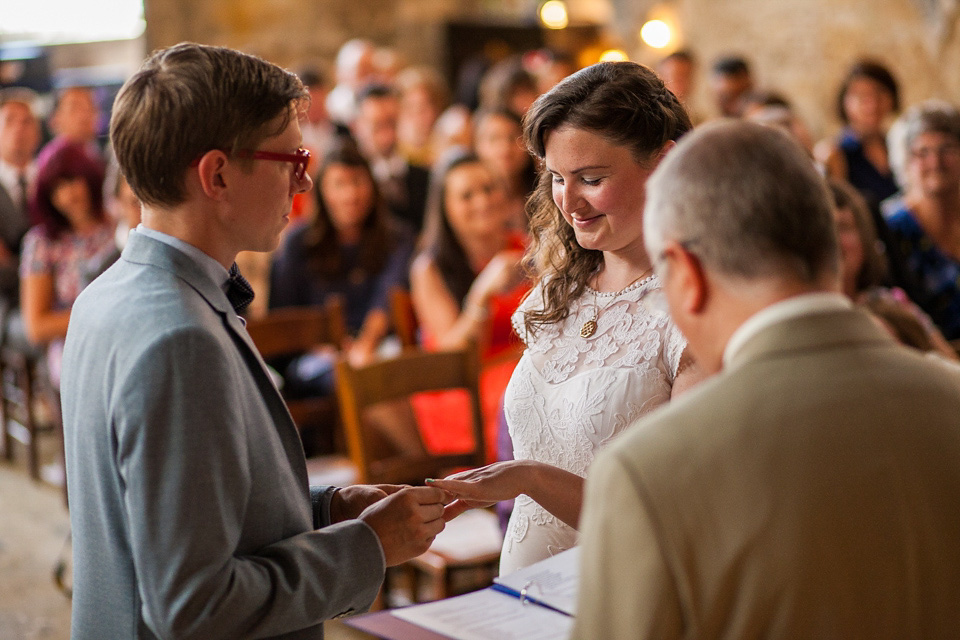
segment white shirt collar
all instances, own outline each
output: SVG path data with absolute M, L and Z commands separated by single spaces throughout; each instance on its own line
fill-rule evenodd
M 736 329 L 728 341 L 723 353 L 723 365 L 725 369 L 737 352 L 754 336 L 769 327 L 792 318 L 813 314 L 850 309 L 853 303 L 843 294 L 831 292 L 818 292 L 795 296 L 771 305 L 755 313 Z
M 371 164 L 371 170 L 377 180 L 384 181 L 405 176 L 407 169 L 407 164 L 403 157 L 398 153 L 394 153 L 389 158 L 376 158 Z
M 0 159 L 0 182 L 8 193 L 12 197 L 19 193 L 19 178 L 21 170 L 6 162 Z M 32 160 L 26 167 L 26 178 L 28 185 L 33 183 L 36 173 L 36 163 Z

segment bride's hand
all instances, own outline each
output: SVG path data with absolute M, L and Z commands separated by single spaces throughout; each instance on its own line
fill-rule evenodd
M 529 461 L 505 461 L 491 464 L 487 466 L 454 474 L 444 479 L 432 479 L 427 481 L 429 485 L 438 487 L 446 491 L 470 508 L 486 507 L 498 502 L 515 498 L 529 486 Z

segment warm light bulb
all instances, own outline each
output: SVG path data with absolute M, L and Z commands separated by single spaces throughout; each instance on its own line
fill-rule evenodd
M 563 29 L 567 27 L 569 23 L 569 19 L 565 2 L 562 0 L 549 0 L 541 5 L 540 10 L 540 19 L 545 26 L 551 29 Z
M 599 60 L 601 62 L 619 62 L 626 61 L 629 59 L 625 51 L 617 49 L 610 49 L 601 53 Z
M 660 20 L 650 20 L 643 25 L 640 34 L 643 41 L 648 45 L 654 48 L 662 48 L 667 46 L 671 39 L 671 31 L 669 26 L 664 22 Z

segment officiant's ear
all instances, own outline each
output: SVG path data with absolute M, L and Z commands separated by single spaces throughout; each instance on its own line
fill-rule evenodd
M 197 160 L 192 163 L 191 168 L 195 167 L 201 188 L 206 196 L 218 200 L 222 198 L 226 185 L 224 174 L 228 161 L 227 155 L 222 150 L 214 149 L 205 153 Z
M 662 258 L 667 264 L 666 287 L 672 310 L 692 315 L 698 315 L 705 306 L 708 296 L 708 278 L 701 261 L 691 248 L 689 243 L 679 242 L 671 240 L 667 242 L 662 253 Z

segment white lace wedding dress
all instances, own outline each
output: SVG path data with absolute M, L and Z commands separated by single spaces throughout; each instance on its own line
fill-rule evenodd
M 513 316 L 514 327 L 527 347 L 505 391 L 504 409 L 516 459 L 534 459 L 585 477 L 597 452 L 640 416 L 668 401 L 686 340 L 669 319 L 658 278 L 653 275 L 617 293 L 599 293 L 589 288 L 572 306 L 570 315 L 561 323 L 542 327 L 532 335 L 526 332 L 523 321 L 524 310 L 540 307 L 540 288 L 535 289 Z M 504 575 L 577 545 L 577 532 L 549 513 L 526 495 L 518 496 L 506 531 L 499 575 Z M 581 327 L 594 316 L 594 308 L 599 309 L 596 332 L 588 338 L 580 337 Z

